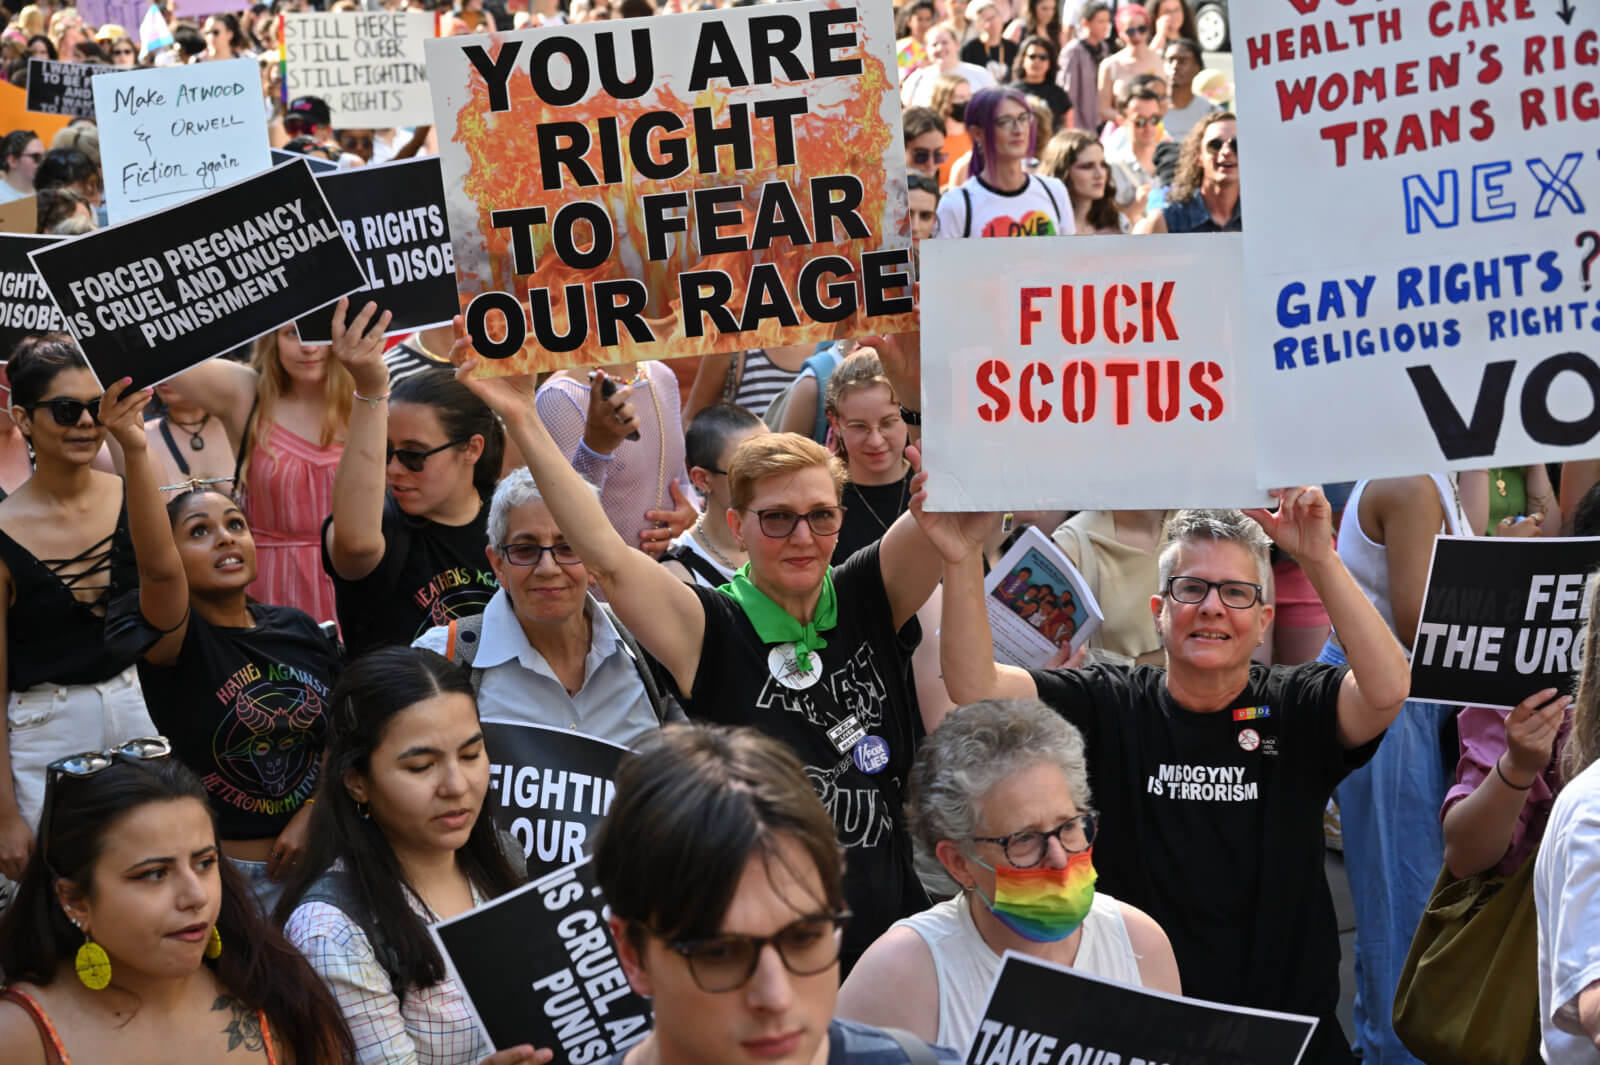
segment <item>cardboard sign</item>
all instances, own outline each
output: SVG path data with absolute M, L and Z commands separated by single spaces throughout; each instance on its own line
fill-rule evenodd
M 1242 315 L 1242 244 L 1235 233 L 1131 241 L 1114 236 L 1046 237 L 1023 240 L 929 240 L 920 245 L 924 440 L 930 509 L 956 511 L 1030 509 L 1147 509 L 1265 505 L 1266 495 L 1256 487 L 1250 388 L 1235 357 Z
M 1600 294 L 1591 290 L 1600 251 L 1600 160 L 1594 145 L 1595 94 L 1594 59 L 1594 11 L 1559 3 L 1334 4 L 1297 1 L 1235 4 L 1232 9 L 1239 100 L 1251 102 L 1247 146 L 1239 155 L 1247 202 L 1249 365 L 1255 388 L 1261 484 L 1304 484 L 1585 458 L 1600 454 L 1600 349 L 1594 325 Z
M 288 13 L 282 17 L 287 63 L 287 91 L 290 99 L 312 94 L 329 103 L 334 129 L 385 128 L 432 123 L 432 115 L 423 45 L 434 33 L 435 15 L 422 11 L 372 11 L 368 12 Z
M 499 1050 L 525 1043 L 554 1050 L 558 1062 L 596 1062 L 630 1047 L 647 1036 L 651 1023 L 651 1003 L 632 992 L 616 956 L 616 945 L 603 914 L 603 903 L 589 859 L 559 869 L 463 915 L 429 926 L 453 977 L 464 990 L 478 1024 L 492 1046 Z
M 347 242 L 361 264 L 368 284 L 350 300 L 349 317 L 354 317 L 369 300 L 394 313 L 386 335 L 397 335 L 448 323 L 458 311 L 454 255 L 445 215 L 442 171 L 437 156 L 418 160 L 340 171 L 317 178 Z M 298 334 L 303 343 L 330 343 L 334 307 L 326 307 L 296 321 Z
M 31 234 L 37 232 L 37 199 L 34 194 L 19 199 L 0 203 L 0 232 L 9 233 Z
M 128 375 L 136 388 L 151 386 L 357 289 L 362 275 L 309 169 L 292 162 L 182 205 L 32 253 L 31 257 L 102 387 Z
M 1181 1062 L 1185 1065 L 1297 1065 L 1317 1023 L 1315 1018 L 1210 1002 L 1119 984 L 1009 950 L 1004 955 L 974 1039 L 964 1058 L 967 1065 L 1005 1065 L 1012 1062 L 1044 1062 L 1074 1065 L 1121 1062 L 1125 1065 L 1154 1065 Z
M 71 116 L 46 116 L 26 111 L 26 91 L 21 87 L 0 81 L 0 128 L 7 130 L 32 130 L 48 146 L 57 132 L 67 126 L 71 120 Z
M 107 210 L 111 220 L 116 223 L 181 203 L 268 169 L 270 164 L 258 62 L 253 57 L 126 72 L 116 77 L 95 79 L 92 84 L 99 125 Z
M 0 362 L 6 361 L 18 343 L 26 337 L 48 332 L 66 331 L 66 322 L 28 256 L 31 252 L 62 241 L 60 236 L 0 235 Z
M 531 724 L 519 724 L 484 720 L 485 746 L 492 758 L 487 807 L 499 826 L 512 834 L 523 845 L 530 875 L 538 876 L 584 858 L 589 834 L 608 811 L 614 794 L 613 780 L 617 765 L 628 748 L 574 731 Z
M 338 164 L 318 156 L 305 155 L 280 149 L 271 149 L 270 154 L 271 164 L 275 166 L 281 163 L 297 160 L 304 160 L 314 174 L 330 173 L 338 170 Z
M 1582 662 L 1583 629 L 1589 615 L 1588 580 L 1600 565 L 1600 538 L 1437 537 L 1412 654 L 1412 699 L 1509 709 L 1537 691 L 1550 687 L 1571 694 Z
M 859 0 L 804 1 L 642 20 L 545 27 L 521 32 L 430 40 L 427 55 L 467 327 L 486 374 L 522 374 L 568 366 L 687 356 L 902 330 L 914 323 L 891 10 Z
M 61 62 L 31 57 L 29 61 L 26 91 L 26 107 L 29 112 L 93 118 L 95 113 L 91 82 L 97 76 L 125 71 L 121 68 L 97 64 L 74 62 Z

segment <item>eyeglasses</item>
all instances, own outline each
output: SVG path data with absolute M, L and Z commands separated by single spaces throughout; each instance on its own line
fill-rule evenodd
M 727 475 L 728 471 L 712 466 L 703 466 L 698 468 L 704 469 L 707 473 L 717 475 Z
M 374 139 L 370 137 L 363 138 L 349 137 L 344 137 L 339 140 L 341 145 L 346 151 L 356 152 L 363 149 L 371 151 L 374 145 Z
M 926 167 L 942 165 L 948 158 L 947 154 L 941 149 L 912 148 L 911 152 L 913 165 Z
M 830 536 L 836 534 L 841 527 L 845 508 L 841 505 L 816 509 L 802 515 L 786 509 L 775 509 L 756 511 L 760 531 L 766 536 L 773 539 L 782 539 L 791 535 L 800 521 L 804 520 L 813 536 Z
M 730 934 L 695 940 L 668 942 L 668 947 L 686 959 L 692 978 L 702 991 L 717 993 L 732 991 L 744 986 L 755 972 L 762 952 L 769 943 L 776 949 L 785 968 L 795 976 L 809 976 L 823 972 L 835 964 L 839 957 L 843 930 L 852 915 L 848 912 L 809 916 L 793 922 L 768 937 Z
M 129 56 L 133 56 L 137 54 L 135 49 L 131 48 L 117 48 L 112 50 L 112 55 L 113 57 L 125 55 Z
M 1159 117 L 1153 116 L 1132 119 L 1131 124 L 1136 128 L 1142 129 L 1150 127 L 1159 126 L 1163 120 Z
M 1223 604 L 1231 609 L 1242 610 L 1254 606 L 1262 597 L 1262 588 L 1258 584 L 1240 581 L 1228 581 L 1216 582 L 1189 576 L 1172 576 L 1167 581 L 1167 595 L 1176 602 L 1192 605 L 1204 602 L 1212 589 L 1216 589 Z
M 25 158 L 30 160 L 37 164 L 41 162 L 44 157 L 45 153 L 41 152 L 25 152 L 20 154 L 18 158 Z
M 46 785 L 37 838 L 41 851 L 41 858 L 46 868 L 50 868 L 47 848 L 50 837 L 50 822 L 53 809 L 56 780 L 62 776 L 85 779 L 102 772 L 118 761 L 147 761 L 170 757 L 174 750 L 171 743 L 165 736 L 133 738 L 116 747 L 100 751 L 89 751 L 64 757 L 48 764 L 46 774 Z
M 1001 837 L 972 837 L 974 841 L 992 843 L 1001 847 L 1008 864 L 1014 868 L 1023 869 L 1038 866 L 1046 857 L 1049 839 L 1054 837 L 1068 854 L 1080 853 L 1089 849 L 1096 836 L 1097 814 L 1091 810 L 1069 819 L 1049 832 L 1028 830 Z
M 77 424 L 86 410 L 95 424 L 101 424 L 99 417 L 101 398 L 96 398 L 86 402 L 66 397 L 59 397 L 40 401 L 25 408 L 30 414 L 42 407 L 48 408 L 57 426 L 70 427 Z
M 427 459 L 433 455 L 466 442 L 471 436 L 450 441 L 425 451 L 413 449 L 395 448 L 392 443 L 386 445 L 385 466 L 391 461 L 398 459 L 403 468 L 415 473 L 422 473 Z
M 1231 149 L 1236 156 L 1239 152 L 1238 137 L 1228 139 L 1216 138 L 1208 140 L 1205 144 L 1206 151 L 1214 156 L 1220 154 L 1224 147 Z
M 1035 62 L 1048 63 L 1051 57 L 1047 53 L 1030 53 L 1024 55 L 1024 62 Z
M 1146 36 L 1149 32 L 1149 27 L 1146 25 L 1130 25 L 1123 30 L 1123 34 L 1130 38 Z
M 582 561 L 576 549 L 566 542 L 549 545 L 541 545 L 535 542 L 515 542 L 496 545 L 505 560 L 512 565 L 530 567 L 539 565 L 545 552 L 549 552 L 556 563 L 563 566 L 580 565 Z
M 995 124 L 998 129 L 1009 132 L 1030 127 L 1034 117 L 1030 114 L 1020 114 L 1018 115 L 1000 116 L 995 119 Z

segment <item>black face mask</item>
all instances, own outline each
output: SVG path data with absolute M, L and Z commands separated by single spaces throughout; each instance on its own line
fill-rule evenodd
M 964 118 L 967 101 L 962 101 L 951 104 L 951 118 L 959 122 L 964 122 Z

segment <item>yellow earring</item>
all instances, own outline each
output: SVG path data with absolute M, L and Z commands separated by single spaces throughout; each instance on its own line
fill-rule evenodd
M 222 951 L 222 942 L 219 929 L 216 925 L 213 925 L 210 932 L 204 952 L 206 958 L 213 960 L 217 959 Z
M 85 932 L 85 941 L 76 953 L 75 960 L 75 970 L 78 977 L 85 987 L 97 991 L 106 988 L 111 980 L 111 963 L 106 951 Z

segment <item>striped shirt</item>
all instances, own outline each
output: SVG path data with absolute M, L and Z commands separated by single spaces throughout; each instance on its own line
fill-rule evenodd
M 764 417 L 773 400 L 799 377 L 799 370 L 789 371 L 772 362 L 764 350 L 754 349 L 743 352 L 743 368 L 737 393 L 732 402 L 758 417 Z

